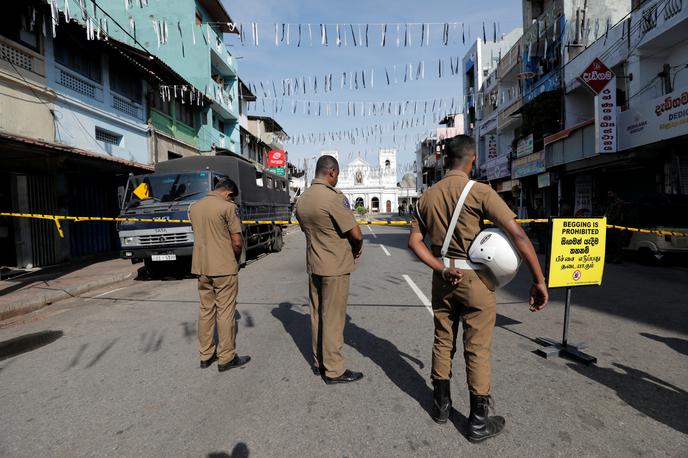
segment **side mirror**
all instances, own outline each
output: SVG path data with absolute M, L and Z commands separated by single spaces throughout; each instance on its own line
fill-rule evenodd
M 121 208 L 124 204 L 123 199 L 124 199 L 125 191 L 125 187 L 123 186 L 118 186 L 117 191 L 118 201 Z

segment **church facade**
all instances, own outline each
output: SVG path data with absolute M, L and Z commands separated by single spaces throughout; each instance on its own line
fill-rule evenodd
M 399 209 L 399 191 L 397 177 L 397 151 L 393 149 L 380 149 L 378 153 L 378 160 L 376 164 L 372 164 L 359 157 L 345 166 L 340 166 L 340 175 L 337 187 L 349 199 L 352 209 L 361 206 L 374 213 L 396 213 Z M 331 151 L 324 151 L 320 154 L 328 154 L 333 155 Z

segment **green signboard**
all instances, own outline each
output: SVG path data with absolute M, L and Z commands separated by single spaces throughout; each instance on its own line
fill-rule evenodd
M 268 167 L 268 170 L 280 176 L 285 176 L 285 168 L 283 167 Z

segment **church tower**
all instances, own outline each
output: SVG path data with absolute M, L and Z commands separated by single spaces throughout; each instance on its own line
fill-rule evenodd
M 384 185 L 396 186 L 397 182 L 397 170 L 396 157 L 397 153 L 396 149 L 379 149 L 379 164 L 383 186 Z

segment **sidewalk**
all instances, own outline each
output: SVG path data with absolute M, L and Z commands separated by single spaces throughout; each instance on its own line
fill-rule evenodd
M 143 264 L 132 264 L 129 260 L 117 259 L 111 259 L 93 262 L 69 264 L 45 269 L 37 272 L 0 281 L 0 321 L 19 315 L 25 314 L 41 308 L 54 302 L 81 294 L 91 290 L 136 277 L 138 270 Z

